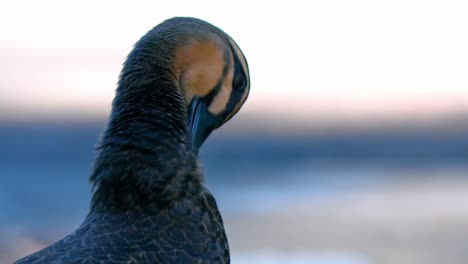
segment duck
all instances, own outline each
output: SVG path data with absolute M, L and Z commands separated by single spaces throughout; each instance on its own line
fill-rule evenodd
M 246 59 L 236 42 L 221 29 L 200 19 L 187 17 L 176 17 L 164 21 L 150 30 L 136 43 L 123 64 L 106 128 L 98 144 L 96 157 L 90 172 L 92 194 L 89 211 L 83 222 L 73 233 L 45 248 L 14 262 L 18 264 L 31 263 L 230 263 L 229 247 L 222 218 L 215 199 L 206 186 L 202 167 L 199 158 L 199 150 L 210 134 L 233 117 L 246 101 L 250 90 L 250 76 Z

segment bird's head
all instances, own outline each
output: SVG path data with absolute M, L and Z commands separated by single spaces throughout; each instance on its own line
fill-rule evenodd
M 189 36 L 180 47 L 175 50 L 176 74 L 179 78 L 179 85 L 186 102 L 193 147 L 196 153 L 212 131 L 220 127 L 237 113 L 248 97 L 250 86 L 249 70 L 246 59 L 237 44 L 224 32 L 205 22 L 200 22 L 200 29 L 196 29 L 197 34 Z
M 123 117 L 118 113 L 128 112 L 137 113 L 144 112 L 146 116 L 155 112 L 164 112 L 165 118 L 170 120 L 163 120 L 160 124 L 174 124 L 177 129 L 183 126 L 178 123 L 184 122 L 187 126 L 184 132 L 190 133 L 192 148 L 196 154 L 212 131 L 218 128 L 236 114 L 248 97 L 250 86 L 249 71 L 246 59 L 238 46 L 233 39 L 220 29 L 204 21 L 195 18 L 177 17 L 163 22 L 151 30 L 139 40 L 127 58 L 121 73 L 116 95 L 113 104 L 113 117 L 114 123 L 129 123 L 128 117 Z

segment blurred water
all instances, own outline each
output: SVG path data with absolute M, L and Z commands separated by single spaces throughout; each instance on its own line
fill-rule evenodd
M 280 264 L 284 263 L 295 264 L 366 264 L 371 263 L 364 257 L 349 255 L 338 255 L 314 254 L 309 252 L 293 253 L 263 252 L 257 252 L 259 253 L 253 254 L 236 255 L 232 256 L 232 263 L 253 264 Z
M 205 169 L 208 187 L 213 191 L 224 217 L 233 255 L 233 263 L 316 263 L 339 264 L 396 263 L 431 263 L 436 260 L 431 254 L 458 257 L 452 263 L 467 257 L 459 246 L 468 240 L 458 236 L 468 235 L 468 225 L 460 224 L 468 221 L 468 209 L 462 206 L 468 203 L 468 170 L 464 159 L 468 151 L 465 137 L 439 139 L 433 147 L 425 146 L 424 155 L 420 155 L 420 147 L 414 147 L 402 134 L 400 142 L 394 140 L 385 148 L 385 135 L 372 137 L 368 140 L 347 135 L 326 140 L 330 147 L 325 148 L 323 135 L 299 138 L 277 137 L 244 137 L 215 134 L 207 143 L 201 154 Z M 0 252 L 0 263 L 8 262 L 29 252 L 39 249 L 73 231 L 86 215 L 90 198 L 89 171 L 94 155 L 94 146 L 103 127 L 102 123 L 89 124 L 57 125 L 20 124 L 0 126 Z M 398 245 L 411 243 L 420 245 L 409 253 Z M 442 243 L 435 246 L 426 243 L 437 239 Z M 424 140 L 419 139 L 415 146 L 424 145 Z M 391 156 L 388 149 L 402 155 Z M 339 154 L 342 147 L 349 156 Z M 450 229 L 454 225 L 458 226 L 456 231 Z M 380 154 L 377 146 L 384 147 Z M 421 226 L 417 221 L 422 221 L 426 224 Z M 393 259 L 400 254 L 401 259 Z

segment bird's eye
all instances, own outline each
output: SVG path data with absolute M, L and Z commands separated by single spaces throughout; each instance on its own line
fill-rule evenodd
M 233 88 L 237 90 L 241 90 L 244 89 L 245 85 L 246 85 L 246 81 L 243 75 L 239 74 L 236 74 L 236 75 L 233 82 Z

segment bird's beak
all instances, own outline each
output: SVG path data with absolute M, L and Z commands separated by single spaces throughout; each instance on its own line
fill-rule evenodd
M 194 97 L 191 102 L 188 109 L 190 130 L 192 141 L 193 150 L 197 155 L 201 146 L 213 130 L 221 126 L 223 122 L 223 118 L 215 115 L 208 111 L 208 108 L 204 99 L 202 98 Z

